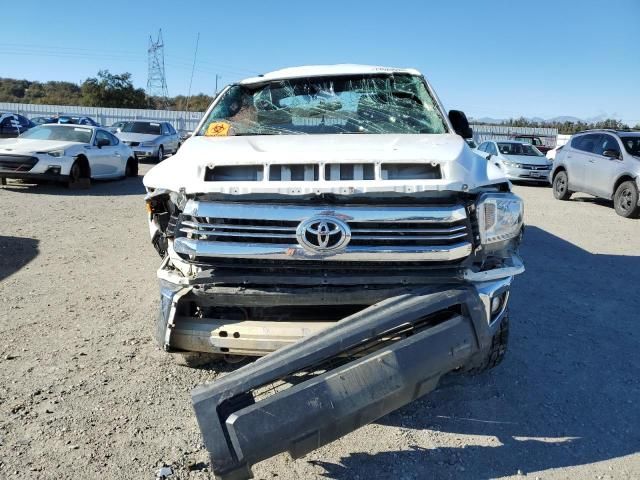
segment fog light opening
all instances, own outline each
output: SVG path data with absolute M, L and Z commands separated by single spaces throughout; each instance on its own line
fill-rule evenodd
M 495 296 L 491 299 L 491 313 L 492 317 L 493 317 L 501 311 L 504 305 L 505 299 L 506 299 L 507 292 L 502 293 Z

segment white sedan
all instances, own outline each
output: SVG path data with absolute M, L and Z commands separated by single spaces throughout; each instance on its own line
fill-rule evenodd
M 66 183 L 70 186 L 88 186 L 91 179 L 121 178 L 127 176 L 138 176 L 138 162 L 131 148 L 105 129 L 92 126 L 46 124 L 31 129 L 16 138 L 0 140 L 0 177 L 2 184 L 6 184 L 6 178 L 34 180 L 51 180 Z
M 498 167 L 509 180 L 516 181 L 541 182 L 548 185 L 550 181 L 549 177 L 553 161 L 548 160 L 535 146 L 525 142 L 506 140 L 508 141 L 485 141 L 474 151 Z

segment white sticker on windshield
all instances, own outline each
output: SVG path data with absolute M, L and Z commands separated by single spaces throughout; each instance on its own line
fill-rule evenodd
M 74 131 L 86 133 L 90 133 L 91 131 L 90 129 L 76 128 L 74 128 Z
M 150 125 L 155 126 L 160 126 L 160 124 L 158 123 L 150 123 Z

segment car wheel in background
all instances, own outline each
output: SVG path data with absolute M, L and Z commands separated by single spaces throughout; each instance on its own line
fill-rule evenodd
M 639 193 L 636 184 L 632 181 L 624 181 L 616 190 L 614 196 L 614 207 L 617 214 L 626 218 L 636 218 L 640 212 L 640 208 L 638 204 Z
M 566 171 L 561 171 L 556 174 L 553 180 L 553 193 L 555 198 L 559 200 L 567 200 L 571 197 L 572 193 L 569 189 L 568 178 Z
M 125 169 L 125 176 L 128 177 L 137 177 L 138 175 L 138 162 L 134 157 L 130 157 L 127 161 L 127 163 Z
M 90 184 L 90 178 L 88 170 L 88 165 L 86 161 L 80 158 L 78 158 L 71 167 L 67 182 L 67 188 L 89 188 Z
M 157 157 L 158 162 L 162 161 L 164 158 L 164 149 L 162 145 L 161 145 L 158 150 L 158 159 Z

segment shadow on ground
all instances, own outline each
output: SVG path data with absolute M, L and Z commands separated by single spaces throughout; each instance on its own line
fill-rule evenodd
M 112 180 L 92 180 L 90 188 L 84 189 L 70 189 L 61 184 L 49 183 L 43 183 L 37 184 L 8 179 L 8 185 L 0 187 L 0 191 L 5 190 L 23 193 L 46 195 L 79 196 L 117 196 L 140 195 L 144 194 L 145 190 L 142 181 L 142 176 L 138 177 Z
M 7 236 L 0 236 L 0 281 L 18 271 L 34 259 L 39 253 L 38 247 L 39 241 L 31 238 Z
M 640 410 L 637 403 L 640 398 L 640 310 L 640 257 L 592 254 L 534 226 L 527 230 L 523 251 L 527 272 L 516 281 L 512 297 L 510 350 L 504 363 L 495 370 L 473 378 L 453 376 L 444 379 L 438 391 L 379 420 L 378 424 L 402 427 L 404 436 L 415 443 L 411 450 L 388 451 L 376 454 L 352 453 L 338 463 L 322 461 L 313 462 L 324 468 L 324 477 L 337 479 L 368 478 L 434 478 L 485 479 L 571 466 L 584 465 L 637 453 L 640 449 Z M 482 444 L 466 435 L 483 436 Z M 433 432 L 448 432 L 447 440 Z M 445 441 L 449 447 L 438 447 Z

